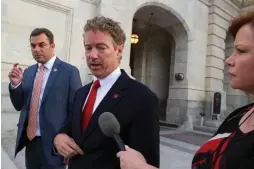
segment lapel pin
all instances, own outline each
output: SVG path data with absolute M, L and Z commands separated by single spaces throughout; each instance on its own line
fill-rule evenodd
M 114 94 L 113 96 L 115 99 L 118 98 L 119 95 L 118 94 Z
M 56 72 L 58 70 L 56 68 L 52 71 Z

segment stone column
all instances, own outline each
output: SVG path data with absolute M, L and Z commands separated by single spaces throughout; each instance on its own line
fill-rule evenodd
M 221 93 L 221 114 L 226 110 L 226 93 L 223 88 L 223 84 L 224 74 L 223 72 L 224 68 L 224 63 L 225 53 L 224 55 L 225 47 L 225 43 L 226 33 L 229 23 L 230 16 L 229 16 L 217 6 L 213 5 L 209 8 L 208 39 L 207 47 L 206 70 L 206 76 L 205 81 L 206 95 L 205 99 L 206 103 L 205 110 L 206 115 L 204 124 L 211 127 L 217 127 L 221 124 L 220 120 L 216 120 L 212 121 L 212 117 L 214 93 L 217 92 Z

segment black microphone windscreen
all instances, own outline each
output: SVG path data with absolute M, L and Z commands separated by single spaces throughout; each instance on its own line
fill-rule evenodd
M 118 121 L 114 115 L 112 113 L 108 112 L 105 112 L 101 114 L 98 120 L 98 122 L 99 126 L 103 133 L 105 135 L 109 137 L 111 137 L 115 134 L 119 134 L 120 132 L 120 125 Z

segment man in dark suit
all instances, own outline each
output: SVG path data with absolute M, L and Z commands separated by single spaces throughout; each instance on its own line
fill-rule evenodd
M 118 149 L 116 144 L 112 139 L 105 136 L 102 132 L 98 125 L 98 118 L 104 112 L 110 112 L 114 114 L 119 122 L 121 127 L 120 136 L 123 139 L 124 143 L 141 152 L 148 163 L 154 166 L 159 166 L 159 123 L 157 114 L 158 108 L 158 100 L 156 95 L 147 87 L 131 78 L 122 70 L 119 67 L 125 41 L 125 35 L 118 23 L 108 18 L 102 17 L 95 17 L 87 22 L 84 28 L 84 42 L 86 58 L 88 66 L 94 76 L 93 82 L 79 89 L 76 94 L 74 105 L 72 123 L 66 126 L 62 129 L 62 133 L 58 134 L 54 140 L 55 147 L 57 148 L 58 153 L 69 159 L 69 169 L 119 169 L 120 165 L 119 160 L 116 156 Z
M 81 81 L 78 69 L 71 65 L 60 60 L 54 53 L 55 44 L 54 41 L 54 37 L 51 31 L 45 28 L 36 28 L 31 32 L 30 41 L 32 54 L 37 63 L 25 69 L 24 73 L 17 63 L 14 65 L 12 70 L 8 75 L 11 82 L 9 86 L 10 97 L 13 105 L 17 111 L 21 111 L 18 126 L 17 138 L 16 142 L 15 155 L 26 146 L 25 159 L 27 169 L 63 169 L 65 166 L 63 157 L 55 155 L 53 152 L 53 140 L 63 126 L 67 124 L 67 120 L 70 115 L 74 97 L 77 89 L 81 87 Z

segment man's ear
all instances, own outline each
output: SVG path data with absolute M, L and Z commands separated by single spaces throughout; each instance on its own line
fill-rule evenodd
M 55 48 L 55 43 L 53 42 L 50 44 L 51 48 Z
M 123 47 L 125 46 L 121 45 L 117 45 L 117 56 L 120 58 L 122 56 L 123 52 Z

